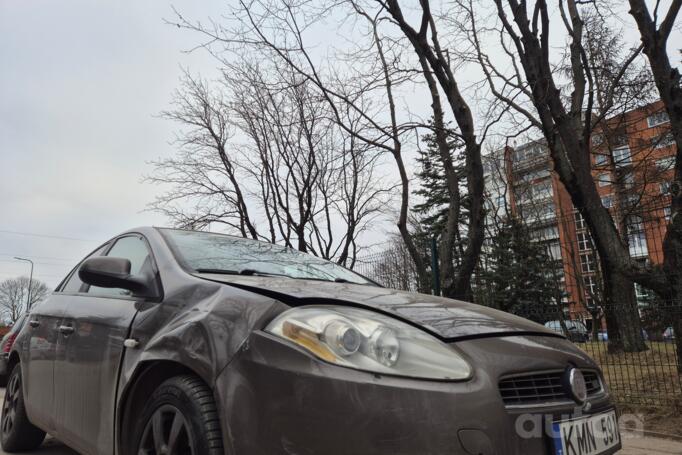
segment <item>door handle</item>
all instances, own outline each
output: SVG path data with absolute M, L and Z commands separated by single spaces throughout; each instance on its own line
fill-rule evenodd
M 40 321 L 38 320 L 30 320 L 29 323 L 30 327 L 35 328 L 39 326 L 40 325 Z
M 74 332 L 74 328 L 71 326 L 65 325 L 61 325 L 59 328 L 60 333 L 64 334 L 65 335 L 69 335 L 73 333 Z

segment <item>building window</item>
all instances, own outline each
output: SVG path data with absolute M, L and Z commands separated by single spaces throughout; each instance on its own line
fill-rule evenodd
M 611 196 L 606 196 L 601 198 L 601 201 L 604 207 L 608 209 L 613 207 L 613 200 Z
M 558 260 L 562 259 L 562 255 L 561 246 L 559 241 L 553 241 L 549 243 L 548 242 L 547 247 L 549 256 L 554 260 Z
M 552 189 L 552 185 L 551 181 L 547 181 L 537 184 L 532 187 L 533 188 L 532 192 L 533 196 L 536 200 L 551 197 L 553 193 Z
M 601 173 L 603 174 L 599 174 L 597 179 L 598 181 L 599 186 L 602 187 L 609 186 L 611 183 L 611 178 L 609 173 Z
M 585 289 L 589 296 L 590 295 L 596 295 L 598 291 L 597 281 L 595 277 L 593 276 L 585 276 L 584 279 Z
M 642 217 L 634 215 L 628 218 L 627 223 L 627 236 L 629 247 L 631 257 L 640 257 L 648 255 L 648 250 L 644 226 Z
M 549 226 L 544 228 L 538 229 L 531 232 L 531 238 L 535 240 L 543 240 L 541 241 L 555 239 L 559 238 L 559 231 L 557 226 Z
M 598 166 L 603 166 L 607 164 L 608 162 L 608 155 L 604 154 L 596 154 L 595 157 L 595 164 Z
M 652 145 L 657 149 L 665 148 L 673 145 L 675 142 L 672 132 L 669 131 L 652 139 Z
M 544 203 L 538 204 L 534 204 L 524 205 L 519 207 L 521 216 L 526 218 L 531 221 L 535 221 L 552 219 L 556 217 L 555 208 L 553 201 L 549 201 Z
M 594 134 L 592 137 L 592 143 L 594 146 L 598 146 L 604 143 L 604 135 L 602 134 Z
M 659 171 L 665 171 L 673 169 L 675 164 L 675 160 L 676 160 L 675 156 L 670 156 L 668 157 L 667 157 L 656 160 L 656 166 Z
M 596 266 L 595 257 L 593 253 L 581 253 L 580 255 L 581 269 L 583 273 L 591 273 L 596 271 Z
M 539 208 L 538 212 L 538 216 L 543 219 L 552 218 L 556 216 L 555 210 L 555 206 L 553 202 L 549 202 L 544 204 Z
M 646 302 L 650 300 L 653 296 L 653 295 L 650 290 L 642 286 L 637 283 L 635 283 L 635 290 L 637 299 Z
M 520 204 L 530 201 L 540 201 L 551 197 L 553 193 L 551 181 L 542 181 L 542 182 L 529 186 L 520 188 L 516 192 L 516 197 Z
M 660 190 L 662 195 L 669 195 L 670 193 L 670 191 L 671 183 L 667 181 L 665 182 L 660 183 Z
M 549 169 L 542 169 L 534 171 L 521 175 L 520 179 L 525 182 L 531 182 L 539 179 L 549 177 L 550 173 Z
M 590 251 L 593 249 L 590 235 L 586 232 L 579 232 L 577 235 L 579 250 L 580 251 Z
M 663 110 L 655 113 L 647 117 L 647 123 L 650 128 L 659 125 L 669 122 L 669 117 L 667 112 Z
M 617 167 L 627 166 L 632 164 L 632 159 L 630 151 L 629 146 L 623 146 L 625 147 L 620 147 L 613 150 L 613 154 L 614 162 Z
M 641 195 L 637 194 L 629 194 L 625 199 L 624 204 L 626 207 L 631 208 L 635 207 L 637 205 L 641 202 Z
M 513 162 L 518 163 L 525 161 L 538 158 L 545 157 L 548 155 L 546 150 L 543 146 L 538 144 L 535 144 L 530 146 L 515 150 L 513 154 Z
M 671 207 L 665 207 L 664 210 L 664 217 L 667 222 L 669 222 L 671 218 Z
M 595 307 L 595 303 L 593 298 L 589 297 L 588 296 L 585 300 L 587 309 L 591 309 Z
M 586 228 L 586 224 L 585 220 L 579 211 L 575 213 L 575 217 L 576 229 L 578 230 L 582 230 Z
M 634 174 L 632 172 L 628 172 L 624 174 L 623 175 L 623 184 L 624 184 L 626 188 L 633 188 L 635 184 Z

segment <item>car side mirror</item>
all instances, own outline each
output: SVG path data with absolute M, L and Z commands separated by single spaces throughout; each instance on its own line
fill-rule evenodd
M 143 276 L 134 276 L 130 274 L 131 264 L 128 259 L 122 258 L 103 256 L 87 259 L 80 267 L 78 273 L 80 279 L 85 283 L 95 286 L 106 288 L 119 288 L 131 291 L 134 295 L 142 297 L 156 297 L 157 293 L 153 282 Z

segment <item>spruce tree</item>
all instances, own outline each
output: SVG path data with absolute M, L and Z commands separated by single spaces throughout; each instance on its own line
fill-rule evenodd
M 563 294 L 557 287 L 560 277 L 560 267 L 548 252 L 545 244 L 531 237 L 529 227 L 517 218 L 513 217 L 501 221 L 488 253 L 486 269 L 481 271 L 481 277 L 486 290 L 486 304 L 492 307 L 543 323 L 551 319 L 555 319 Z
M 412 207 L 416 222 L 414 229 L 415 240 L 420 243 L 430 264 L 430 245 L 433 238 L 439 239 L 446 225 L 448 215 L 449 193 L 443 163 L 434 133 L 429 133 L 422 137 L 426 149 L 418 151 L 417 161 L 420 169 L 415 173 L 418 185 L 417 189 L 413 192 L 418 198 L 419 202 Z M 463 157 L 459 152 L 462 146 L 452 130 L 448 130 L 451 158 L 457 172 L 463 177 L 464 171 Z M 468 212 L 465 187 L 462 191 L 460 217 L 460 232 L 466 232 L 465 226 Z M 464 239 L 459 238 L 452 247 L 456 250 L 461 246 Z M 454 254 L 455 261 L 459 254 Z

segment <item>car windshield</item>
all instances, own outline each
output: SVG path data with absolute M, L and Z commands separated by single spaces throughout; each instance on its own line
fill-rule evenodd
M 587 329 L 585 325 L 580 321 L 566 321 L 566 325 L 568 329 L 572 329 L 582 331 L 587 331 Z
M 339 265 L 290 248 L 263 242 L 221 234 L 173 229 L 160 229 L 181 262 L 198 273 L 212 273 L 254 275 L 267 275 L 284 276 L 297 279 L 307 279 L 364 284 L 374 284 L 369 280 Z

